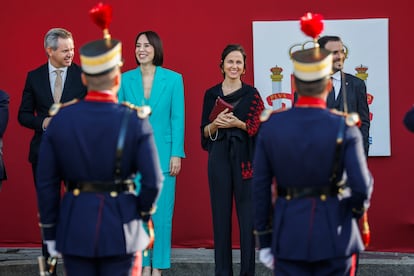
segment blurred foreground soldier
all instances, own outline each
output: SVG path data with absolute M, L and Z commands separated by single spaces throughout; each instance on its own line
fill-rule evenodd
M 403 122 L 405 126 L 409 131 L 414 132 L 414 107 L 412 107 L 405 115 Z
M 81 99 L 85 97 L 86 93 L 86 87 L 82 84 L 81 77 L 81 68 L 73 62 L 75 48 L 74 39 L 71 32 L 62 28 L 51 28 L 46 34 L 44 38 L 44 47 L 48 60 L 43 64 L 27 73 L 26 79 L 18 112 L 18 121 L 20 125 L 32 131 L 33 135 L 30 142 L 30 147 L 28 159 L 31 164 L 33 177 L 35 186 L 36 186 L 36 174 L 38 162 L 38 153 L 42 137 L 49 124 L 51 117 L 48 112 L 53 103 L 66 103 L 76 98 Z M 49 257 L 46 246 L 42 240 L 42 253 L 45 258 Z M 56 271 L 51 275 L 57 275 Z
M 4 164 L 2 146 L 3 148 L 3 137 L 7 127 L 9 118 L 9 95 L 5 92 L 1 90 L 0 91 L 0 191 L 2 186 L 2 181 L 7 180 L 7 176 Z
M 332 54 L 328 51 L 317 47 L 293 53 L 294 80 L 299 97 L 295 107 L 286 111 L 263 114 L 263 122 L 259 131 L 254 161 L 253 192 L 255 211 L 255 231 L 260 243 L 259 259 L 266 266 L 274 270 L 275 275 L 354 275 L 355 253 L 364 249 L 356 219 L 362 215 L 368 206 L 372 188 L 372 179 L 368 169 L 364 152 L 362 137 L 358 127 L 345 122 L 344 114 L 334 114 L 326 108 L 326 97 L 332 86 L 330 75 L 332 64 Z M 278 194 L 273 207 L 271 189 L 274 178 Z M 345 181 L 347 177 L 347 188 L 341 186 Z
M 117 92 L 120 86 L 121 42 L 109 38 L 88 43 L 80 49 L 82 70 L 82 80 L 88 88 L 88 92 L 84 100 L 61 107 L 60 111 L 54 116 L 42 139 L 39 154 L 39 161 L 37 175 L 37 191 L 42 232 L 51 256 L 62 255 L 67 276 L 87 275 L 92 276 L 141 275 L 141 251 L 147 246 L 149 239 L 142 227 L 142 221 L 148 221 L 161 185 L 161 173 L 152 131 L 147 118 L 142 118 L 139 108 L 117 104 Z M 132 179 L 138 171 L 142 175 L 140 195 L 136 195 Z M 61 200 L 59 192 L 59 183 L 63 180 L 66 185 L 66 191 Z M 60 106 L 55 106 L 52 113 Z

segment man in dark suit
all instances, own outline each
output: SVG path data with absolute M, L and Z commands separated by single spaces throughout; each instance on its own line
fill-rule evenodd
M 9 116 L 9 97 L 7 93 L 1 90 L 0 91 L 0 189 L 1 191 L 2 181 L 7 179 L 7 176 L 4 163 L 3 156 L 2 148 L 3 144 L 3 138 L 5 131 L 7 127 Z
M 358 113 L 361 121 L 360 130 L 363 137 L 364 149 L 366 156 L 368 156 L 369 146 L 369 132 L 370 126 L 369 109 L 367 99 L 367 95 L 365 82 L 356 76 L 343 72 L 344 62 L 347 54 L 342 41 L 340 37 L 336 36 L 323 36 L 317 40 L 320 46 L 320 47 L 331 51 L 333 55 L 332 74 L 333 88 L 327 99 L 327 107 L 336 109 L 340 111 L 344 111 L 344 101 L 343 96 L 346 92 L 347 97 L 346 99 L 348 111 L 349 113 L 354 112 Z M 341 86 L 345 84 L 345 88 Z M 344 89 L 346 90 L 344 94 Z
M 162 181 L 162 176 L 152 128 L 142 109 L 131 105 L 118 104 L 117 95 L 121 80 L 121 42 L 108 38 L 90 42 L 80 49 L 82 69 L 82 81 L 88 86 L 88 92 L 84 100 L 64 106 L 53 118 L 41 141 L 36 186 L 39 206 L 40 224 L 45 242 L 52 257 L 62 255 L 66 276 L 91 275 L 107 276 L 118 275 L 141 275 L 141 252 L 148 244 L 149 239 L 142 225 L 154 211 L 154 206 Z M 141 188 L 138 197 L 135 192 L 134 177 L 138 172 L 141 176 Z M 61 199 L 58 186 L 62 180 L 66 185 L 65 193 Z
M 50 107 L 55 103 L 59 104 L 67 102 L 77 98 L 83 98 L 86 94 L 86 87 L 82 84 L 80 67 L 72 62 L 74 55 L 74 43 L 72 35 L 69 31 L 61 28 L 52 28 L 46 34 L 44 40 L 44 47 L 48 58 L 48 62 L 28 73 L 22 96 L 20 107 L 18 113 L 18 121 L 23 126 L 33 130 L 34 134 L 30 142 L 29 161 L 32 165 L 33 178 L 36 186 L 36 170 L 38 163 L 38 151 L 42 136 L 48 126 L 51 119 L 49 112 Z M 47 257 L 47 250 L 43 245 L 43 252 Z
M 409 131 L 414 132 L 414 107 L 413 107 L 408 111 L 407 112 L 404 117 L 403 122 L 405 126 Z
M 365 211 L 369 204 L 373 183 L 364 153 L 361 133 L 355 125 L 351 125 L 349 120 L 345 120 L 345 114 L 331 111 L 326 108 L 326 97 L 332 86 L 330 76 L 332 61 L 332 55 L 328 50 L 311 48 L 293 53 L 294 82 L 299 96 L 294 108 L 262 116 L 263 122 L 258 134 L 253 169 L 253 195 L 255 211 L 255 232 L 258 237 L 260 246 L 259 259 L 265 266 L 274 269 L 274 275 L 354 275 L 356 253 L 364 248 L 358 227 L 357 220 Z M 272 200 L 272 184 L 275 179 L 277 191 L 277 197 L 273 207 Z M 341 186 L 346 182 L 349 188 Z

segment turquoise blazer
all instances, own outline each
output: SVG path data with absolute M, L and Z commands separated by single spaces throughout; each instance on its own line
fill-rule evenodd
M 184 106 L 184 88 L 182 75 L 176 72 L 157 66 L 155 72 L 150 99 L 145 99 L 141 71 L 139 67 L 122 74 L 121 85 L 118 95 L 119 102 L 129 102 L 138 106 L 149 105 L 152 110 L 149 120 L 153 128 L 155 140 L 163 173 L 169 172 L 169 165 L 171 156 L 185 158 L 184 147 L 185 111 Z

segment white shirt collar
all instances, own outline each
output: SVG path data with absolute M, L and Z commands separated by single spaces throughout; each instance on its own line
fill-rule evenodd
M 341 71 L 336 71 L 338 72 L 335 72 L 332 76 L 333 79 L 340 81 L 341 79 Z
M 57 68 L 55 67 L 51 64 L 50 59 L 48 62 L 49 74 L 53 73 L 54 71 L 58 69 L 64 71 L 62 72 L 64 76 L 65 75 L 68 68 L 69 67 L 65 67 Z

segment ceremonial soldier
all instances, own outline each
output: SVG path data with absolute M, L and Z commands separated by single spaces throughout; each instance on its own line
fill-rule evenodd
M 355 254 L 364 248 L 356 219 L 362 215 L 368 206 L 372 189 L 373 181 L 367 166 L 361 133 L 352 120 L 341 113 L 334 113 L 326 108 L 326 97 L 332 86 L 330 75 L 332 64 L 332 55 L 329 51 L 315 47 L 293 53 L 294 81 L 299 97 L 295 107 L 285 111 L 263 114 L 263 122 L 259 131 L 254 161 L 253 192 L 255 211 L 255 232 L 258 236 L 260 245 L 259 258 L 262 263 L 273 270 L 276 275 L 354 275 Z M 277 200 L 272 204 L 272 182 L 276 182 Z M 347 187 L 342 186 L 346 179 Z
M 141 275 L 141 262 L 140 251 L 146 247 L 149 239 L 142 227 L 142 221 L 147 221 L 154 209 L 154 204 L 160 188 L 162 177 L 151 127 L 142 108 L 117 103 L 117 94 L 121 79 L 121 42 L 107 37 L 106 39 L 89 42 L 80 49 L 82 73 L 82 80 L 89 90 L 85 99 L 65 106 L 55 105 L 51 112 L 56 114 L 44 134 L 40 146 L 36 188 L 37 192 L 42 233 L 51 256 L 62 255 L 67 276 L 87 275 L 92 276 Z M 141 176 L 141 189 L 139 195 L 135 195 L 135 186 L 132 180 L 138 172 Z M 61 200 L 59 187 L 62 180 L 65 184 L 65 192 Z

